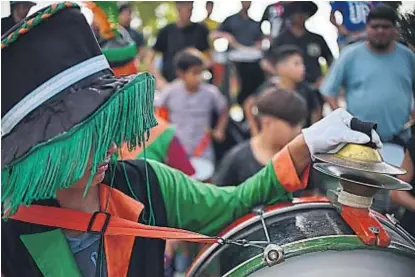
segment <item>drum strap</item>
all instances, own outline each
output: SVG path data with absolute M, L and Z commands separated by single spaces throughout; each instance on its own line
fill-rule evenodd
M 206 132 L 205 134 L 199 142 L 199 143 L 196 147 L 193 152 L 193 157 L 201 157 L 207 148 L 210 144 L 211 143 L 210 132 Z
M 200 243 L 213 243 L 217 242 L 217 238 L 211 237 L 188 231 L 177 229 L 164 227 L 150 226 L 116 216 L 106 212 L 101 212 L 89 213 L 62 208 L 37 205 L 32 205 L 28 207 L 21 206 L 16 214 L 8 218 L 32 224 L 61 228 L 76 231 L 94 233 L 109 236 L 131 236 L 158 239 L 174 239 Z

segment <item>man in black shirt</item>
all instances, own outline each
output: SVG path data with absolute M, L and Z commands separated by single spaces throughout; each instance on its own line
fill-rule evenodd
M 304 2 L 299 2 L 295 1 L 286 5 L 285 11 L 285 15 L 290 19 L 290 23 L 282 33 L 272 42 L 270 50 L 279 46 L 289 44 L 298 46 L 304 54 L 304 61 L 306 68 L 306 80 L 318 87 L 319 82 L 322 76 L 322 70 L 318 58 L 323 57 L 329 66 L 333 60 L 333 56 L 330 49 L 322 36 L 308 31 L 305 27 L 305 21 L 317 12 L 317 5 L 310 1 Z M 264 70 L 273 70 L 268 61 L 263 61 Z M 276 72 L 269 72 L 273 75 Z
M 260 60 L 262 56 L 261 49 L 261 42 L 263 35 L 261 30 L 260 23 L 255 21 L 249 17 L 248 12 L 251 5 L 251 1 L 241 1 L 242 7 L 241 11 L 225 19 L 217 31 L 214 31 L 211 35 L 213 39 L 224 38 L 228 40 L 230 47 L 229 57 L 234 63 L 237 70 L 239 79 L 241 83 L 241 88 L 238 95 L 238 102 L 242 105 L 245 100 L 254 92 L 255 92 L 265 79 L 264 74 L 259 65 Z
M 1 23 L 1 35 L 3 35 L 10 29 L 18 22 L 24 19 L 27 15 L 29 11 L 32 6 L 36 5 L 35 2 L 29 1 L 11 1 L 10 4 L 11 13 L 8 17 L 4 18 L 2 18 Z
M 259 97 L 255 108 L 255 112 L 261 128 L 260 132 L 249 140 L 236 146 L 229 151 L 222 160 L 213 178 L 213 183 L 224 186 L 231 185 L 238 185 L 262 169 L 273 157 L 273 153 L 277 153 L 297 135 L 301 132 L 302 127 L 307 115 L 307 109 L 306 104 L 303 98 L 295 92 L 282 89 L 271 88 L 264 91 Z
M 119 30 L 122 35 L 129 38 L 133 41 L 135 42 L 137 48 L 138 58 L 140 60 L 143 58 L 145 49 L 145 40 L 143 34 L 131 28 L 130 26 L 132 18 L 132 9 L 129 3 L 124 3 L 119 6 L 119 22 L 120 26 Z
M 176 6 L 178 13 L 178 18 L 176 22 L 167 25 L 159 31 L 156 40 L 156 42 L 149 54 L 147 62 L 149 70 L 157 76 L 158 87 L 163 87 L 168 82 L 173 81 L 176 77 L 176 75 L 173 63 L 174 56 L 179 52 L 187 48 L 195 48 L 202 52 L 208 52 L 210 48 L 208 39 L 209 37 L 209 32 L 207 28 L 204 24 L 190 22 L 193 6 L 193 1 L 177 1 Z M 161 75 L 154 65 L 154 60 L 156 53 L 162 53 L 162 69 Z

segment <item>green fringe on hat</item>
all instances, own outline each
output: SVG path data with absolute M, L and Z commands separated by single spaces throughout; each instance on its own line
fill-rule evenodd
M 138 75 L 118 91 L 89 117 L 66 132 L 59 135 L 48 141 L 35 146 L 24 156 L 14 161 L 3 169 L 1 173 L 1 185 L 2 193 L 1 200 L 4 208 L 10 216 L 16 212 L 19 205 L 30 205 L 33 201 L 45 199 L 55 198 L 57 190 L 69 187 L 82 177 L 86 171 L 89 159 L 92 159 L 92 164 L 89 181 L 85 190 L 86 194 L 99 164 L 105 160 L 109 146 L 114 142 L 119 146 L 126 141 L 131 150 L 145 141 L 149 134 L 149 130 L 157 124 L 154 114 L 153 104 L 155 85 L 155 78 L 150 73 L 143 73 Z

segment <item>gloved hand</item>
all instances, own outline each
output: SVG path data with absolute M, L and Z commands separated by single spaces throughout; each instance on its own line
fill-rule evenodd
M 369 142 L 370 138 L 365 134 L 361 132 L 350 130 L 350 124 L 353 116 L 344 109 L 343 108 L 339 108 L 326 117 L 307 128 L 302 131 L 305 141 L 309 149 L 311 156 L 318 153 L 326 153 L 334 149 L 341 144 L 346 143 L 364 144 Z M 383 146 L 379 136 L 374 129 L 372 131 L 372 142 L 376 144 L 379 149 Z

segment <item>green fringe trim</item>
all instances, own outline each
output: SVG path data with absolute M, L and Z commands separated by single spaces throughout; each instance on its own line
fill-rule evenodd
M 68 131 L 59 135 L 48 141 L 35 146 L 24 156 L 14 161 L 3 169 L 1 175 L 2 202 L 4 209 L 10 209 L 9 216 L 16 212 L 19 205 L 30 205 L 33 201 L 45 199 L 55 198 L 57 190 L 70 187 L 83 176 L 87 168 L 88 160 L 92 158 L 92 165 L 89 181 L 85 190 L 86 194 L 99 164 L 106 158 L 107 152 L 112 142 L 120 146 L 126 141 L 131 151 L 147 139 L 151 128 L 157 125 L 153 105 L 155 86 L 155 79 L 150 73 L 143 73 L 136 76 L 123 87 L 112 95 L 110 99 L 85 120 L 72 128 Z M 111 159 L 117 159 L 116 155 Z

